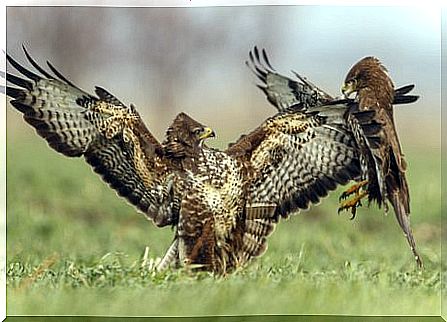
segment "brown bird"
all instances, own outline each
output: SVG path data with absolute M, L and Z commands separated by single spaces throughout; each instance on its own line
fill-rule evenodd
M 356 197 L 341 204 L 339 210 L 350 209 L 354 218 L 356 209 L 360 204 L 361 198 L 369 194 L 370 200 L 374 200 L 381 206 L 387 198 L 385 188 L 394 191 L 391 195 L 393 207 L 397 210 L 396 215 L 400 224 L 406 235 L 417 261 L 418 265 L 422 267 L 422 261 L 417 251 L 410 227 L 408 218 L 409 208 L 408 185 L 403 171 L 406 167 L 397 137 L 392 114 L 392 105 L 413 103 L 420 97 L 416 95 L 407 95 L 414 89 L 414 85 L 406 85 L 395 90 L 391 80 L 383 67 L 377 59 L 369 58 L 367 60 L 375 60 L 377 64 L 369 66 L 377 69 L 378 73 L 373 74 L 371 69 L 365 67 L 366 75 L 361 70 L 363 63 L 359 62 L 358 68 L 354 67 L 346 78 L 347 82 L 351 80 L 345 87 L 346 94 L 355 87 L 359 88 L 356 77 L 362 78 L 362 95 L 358 95 L 358 104 L 353 105 L 353 111 L 364 110 L 371 110 L 366 108 L 370 103 L 373 107 L 375 102 L 387 105 L 389 111 L 385 117 L 378 115 L 376 120 L 385 122 L 388 133 L 394 137 L 390 139 L 385 139 L 384 144 L 379 143 L 383 138 L 373 137 L 369 140 L 365 140 L 363 131 L 354 131 L 357 143 L 362 151 L 360 157 L 362 168 L 362 175 L 355 181 L 361 181 L 359 185 L 355 185 L 342 194 L 341 200 L 356 192 Z M 258 87 L 264 92 L 269 102 L 281 111 L 297 106 L 303 109 L 332 102 L 336 99 L 304 77 L 295 72 L 296 80 L 277 73 L 270 63 L 265 50 L 259 51 L 256 46 L 249 55 L 250 59 L 247 64 L 262 83 Z M 399 168 L 398 175 L 388 176 L 388 183 L 393 186 L 392 182 L 396 181 L 396 189 L 388 188 L 382 179 L 385 178 L 384 172 L 390 172 L 390 160 L 386 158 L 380 159 L 374 151 L 380 148 L 386 150 L 391 143 L 395 146 L 393 169 Z M 371 93 L 372 89 L 365 86 L 365 82 L 372 82 L 377 85 L 374 89 L 378 94 Z M 366 186 L 366 178 L 369 178 L 368 191 L 360 191 L 359 187 Z M 350 120 L 352 128 L 356 128 L 356 118 L 351 116 Z M 385 88 L 376 88 L 383 85 Z
M 328 104 L 338 99 L 316 85 L 307 78 L 294 71 L 293 72 L 295 79 L 290 78 L 280 74 L 272 67 L 265 49 L 259 50 L 256 46 L 249 53 L 249 59 L 246 64 L 262 83 L 256 86 L 261 89 L 266 96 L 267 100 L 279 111 L 283 111 L 291 107 L 304 109 L 311 107 Z M 414 85 L 406 85 L 395 90 L 393 104 L 408 104 L 416 101 L 419 97 L 415 95 L 407 95 L 414 89 Z
M 182 165 L 176 158 L 183 153 L 175 143 L 169 143 L 169 134 L 163 145 L 151 134 L 133 105 L 127 106 L 100 86 L 95 88 L 96 96 L 85 92 L 68 80 L 48 62 L 48 66 L 55 75 L 50 74 L 36 63 L 24 48 L 25 55 L 40 75 L 25 68 L 8 55 L 8 61 L 23 77 L 18 77 L 8 72 L 6 76 L 8 83 L 6 94 L 12 98 L 11 104 L 22 113 L 25 121 L 35 128 L 38 134 L 46 140 L 53 149 L 68 157 L 83 157 L 104 180 L 123 197 L 135 206 L 158 226 L 176 225 L 175 200 L 168 196 L 172 186 L 173 177 L 183 170 Z M 183 143 L 195 150 L 213 133 L 210 129 L 197 122 L 191 122 L 186 130 L 191 132 L 181 132 Z
M 353 66 L 346 76 L 342 90 L 343 94 L 347 97 L 353 93 L 357 93 L 358 110 L 367 111 L 372 110 L 376 112 L 375 119 L 384 127 L 381 133 L 382 143 L 370 147 L 371 157 L 378 166 L 377 168 L 369 167 L 367 179 L 349 190 L 347 194 L 356 193 L 356 196 L 344 204 L 342 208 L 356 207 L 362 198 L 368 195 L 369 201 L 373 200 L 387 209 L 386 199 L 392 204 L 397 220 L 404 232 L 419 267 L 423 266 L 422 258 L 418 253 L 410 225 L 410 200 L 408 184 L 405 174 L 407 167 L 397 134 L 393 115 L 394 85 L 386 69 L 376 57 L 367 57 L 362 59 Z M 360 188 L 366 184 L 367 188 L 359 193 Z
M 269 118 L 249 134 L 244 136 L 225 151 L 219 151 L 200 144 L 201 149 L 194 149 L 182 143 L 183 134 L 191 121 L 185 114 L 176 119 L 168 131 L 169 142 L 163 143 L 167 150 L 174 146 L 172 158 L 179 150 L 184 173 L 180 180 L 175 179 L 172 191 L 175 196 L 181 196 L 177 229 L 174 240 L 158 269 L 164 269 L 173 264 L 178 266 L 187 265 L 219 273 L 231 272 L 243 266 L 252 259 L 264 253 L 267 247 L 266 237 L 270 235 L 281 217 L 287 217 L 318 202 L 332 190 L 360 175 L 360 166 L 357 148 L 348 124 L 350 104 L 341 103 L 310 109 L 305 112 L 296 109 L 281 113 Z M 356 113 L 364 126 L 379 131 L 381 126 L 371 121 L 374 113 L 366 112 Z M 182 159 L 187 154 L 189 160 Z
M 36 129 L 37 133 L 49 143 L 50 147 L 68 157 L 83 157 L 119 195 L 124 197 L 158 226 L 173 226 L 176 230 L 175 240 L 158 268 L 163 269 L 174 259 L 181 264 L 198 264 L 211 271 L 224 272 L 243 263 L 235 261 L 238 252 L 243 254 L 245 262 L 265 250 L 263 237 L 273 230 L 268 225 L 261 231 L 256 229 L 256 237 L 243 239 L 246 228 L 250 234 L 250 227 L 255 227 L 257 223 L 249 223 L 254 220 L 261 221 L 254 215 L 241 216 L 244 199 L 239 199 L 244 186 L 240 163 L 224 153 L 207 148 L 203 143 L 205 139 L 214 136 L 214 131 L 194 120 L 184 113 L 179 114 L 167 131 L 165 139 L 161 145 L 147 128 L 133 105 L 127 106 L 100 86 L 95 88 L 96 97 L 82 90 L 67 79 L 50 64 L 48 65 L 54 75 L 45 70 L 35 62 L 24 48 L 25 54 L 38 73 L 26 69 L 8 55 L 7 60 L 22 76 L 16 76 L 8 72 L 6 76 L 8 83 L 6 94 L 12 98 L 11 104 L 23 114 L 24 120 Z
M 20 77 L 8 73 L 7 95 L 13 98 L 11 103 L 50 145 L 55 150 L 69 157 L 82 156 L 107 183 L 159 226 L 171 225 L 176 229 L 174 241 L 158 268 L 164 269 L 172 263 L 198 265 L 203 269 L 218 273 L 229 272 L 243 266 L 251 259 L 262 254 L 267 248 L 266 238 L 273 230 L 278 220 L 318 202 L 331 191 L 361 174 L 359 150 L 349 120 L 353 114 L 357 118 L 359 127 L 364 131 L 366 140 L 373 139 L 382 127 L 373 120 L 375 111 L 350 112 L 357 103 L 347 100 L 307 109 L 291 108 L 269 118 L 253 131 L 239 140 L 224 152 L 208 148 L 202 141 L 213 135 L 213 131 L 183 113 L 179 114 L 166 133 L 166 138 L 161 145 L 149 131 L 132 105 L 128 107 L 107 91 L 99 87 L 95 89 L 96 96 L 84 92 L 64 77 L 49 63 L 54 76 L 42 68 L 25 52 L 28 60 L 41 75 L 34 73 L 23 67 L 8 55 L 8 62 L 24 76 Z

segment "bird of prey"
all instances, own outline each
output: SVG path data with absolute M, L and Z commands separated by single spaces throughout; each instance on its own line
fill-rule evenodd
M 8 72 L 6 76 L 8 82 L 7 95 L 13 98 L 10 103 L 22 113 L 25 121 L 35 128 L 38 134 L 46 140 L 53 149 L 69 157 L 83 157 L 108 184 L 160 227 L 171 225 L 176 228 L 176 239 L 160 264 L 160 270 L 170 261 L 171 255 L 175 252 L 179 263 L 201 264 L 211 271 L 225 271 L 225 261 L 217 262 L 224 250 L 227 257 L 240 250 L 247 260 L 261 252 L 260 248 L 264 243 L 263 236 L 273 231 L 267 223 L 263 232 L 256 227 L 263 222 L 256 217 L 263 215 L 263 211 L 247 215 L 247 221 L 235 215 L 245 213 L 240 209 L 243 199 L 238 199 L 244 184 L 240 164 L 222 153 L 207 149 L 202 140 L 215 135 L 211 129 L 194 120 L 184 113 L 179 114 L 167 131 L 165 140 L 160 144 L 147 128 L 133 105 L 128 107 L 103 88 L 95 87 L 96 96 L 87 93 L 68 80 L 49 63 L 53 75 L 38 65 L 24 48 L 25 55 L 30 63 L 39 73 L 33 72 L 25 68 L 8 55 L 8 62 L 23 76 L 19 77 Z M 228 238 L 239 240 L 233 244 L 236 249 L 226 249 L 223 240 Z M 219 194 L 232 200 L 223 200 L 225 209 L 219 212 Z M 254 229 L 256 234 L 255 238 L 242 240 L 244 232 L 251 233 Z M 235 220 L 241 228 L 239 235 L 232 232 Z M 215 234 L 215 247 L 208 238 Z M 212 207 L 213 214 L 205 212 Z M 202 213 L 213 217 L 203 217 Z M 259 240 L 260 246 L 254 244 Z
M 335 103 L 302 111 L 295 109 L 279 113 L 269 118 L 249 134 L 243 136 L 225 151 L 220 151 L 201 145 L 203 149 L 190 153 L 187 146 L 180 149 L 188 155 L 193 156 L 194 160 L 188 161 L 185 173 L 186 179 L 174 180 L 172 191 L 175 196 L 181 195 L 178 223 L 174 241 L 159 266 L 161 270 L 172 264 L 194 264 L 219 273 L 230 272 L 242 266 L 251 259 L 264 253 L 267 247 L 266 237 L 270 235 L 279 219 L 318 202 L 339 185 L 345 184 L 360 174 L 359 151 L 348 123 L 350 103 L 342 101 Z M 355 114 L 373 137 L 381 127 L 373 121 L 374 112 L 356 112 Z M 175 120 L 169 131 L 172 142 L 180 142 L 184 116 Z M 189 166 L 190 161 L 195 164 Z
M 6 76 L 8 83 L 16 86 L 8 85 L 6 93 L 12 98 L 11 104 L 22 113 L 24 120 L 36 129 L 37 133 L 47 141 L 50 147 L 68 157 L 83 157 L 102 178 L 106 182 L 140 211 L 160 227 L 174 224 L 173 200 L 168 199 L 173 176 L 180 165 L 165 152 L 166 148 L 156 140 L 147 128 L 133 105 L 127 106 L 100 86 L 95 88 L 96 96 L 87 93 L 68 80 L 49 63 L 49 67 L 54 74 L 52 75 L 37 64 L 24 48 L 25 55 L 40 75 L 25 68 L 7 54 L 7 60 L 23 76 L 19 77 L 8 72 Z M 184 140 L 193 147 L 212 134 L 207 127 L 195 122 L 191 127 L 191 135 L 185 135 Z
M 244 136 L 224 152 L 209 148 L 202 142 L 215 132 L 183 113 L 179 114 L 167 131 L 165 140 L 160 144 L 147 128 L 133 105 L 128 107 L 104 89 L 95 87 L 96 96 L 86 93 L 68 80 L 50 64 L 51 74 L 39 66 L 25 50 L 25 55 L 40 75 L 23 67 L 8 55 L 7 60 L 23 76 L 19 77 L 7 73 L 7 80 L 15 86 L 7 86 L 7 95 L 13 98 L 11 103 L 50 145 L 55 150 L 69 157 L 83 156 L 111 187 L 133 204 L 158 226 L 175 226 L 174 241 L 159 266 L 161 270 L 172 263 L 198 265 L 206 270 L 223 273 L 237 269 L 254 257 L 261 255 L 266 249 L 266 237 L 272 232 L 277 221 L 295 211 L 308 208 L 310 204 L 316 203 L 339 185 L 347 183 L 361 174 L 359 158 L 360 149 L 356 144 L 355 136 L 348 120 L 355 115 L 366 141 L 373 140 L 382 127 L 374 120 L 375 111 L 359 111 L 351 113 L 357 103 L 351 100 L 344 100 L 304 110 L 299 107 L 288 109 L 269 118 L 249 134 Z
M 355 197 L 343 203 L 339 210 L 346 209 L 351 209 L 354 217 L 356 208 L 360 205 L 360 199 L 367 195 L 380 206 L 388 199 L 393 205 L 399 224 L 404 231 L 416 259 L 418 266 L 422 268 L 422 260 L 416 249 L 414 238 L 412 234 L 409 222 L 409 201 L 408 186 L 405 176 L 406 165 L 401 150 L 394 124 L 392 105 L 413 103 L 420 97 L 407 94 L 413 90 L 414 85 L 407 85 L 394 90 L 394 86 L 385 68 L 376 58 L 367 57 L 356 64 L 348 73 L 343 88 L 344 95 L 348 96 L 353 92 L 358 92 L 357 98 L 358 104 L 352 105 L 356 110 L 377 110 L 376 121 L 383 124 L 384 130 L 379 134 L 382 144 L 374 140 L 364 141 L 361 137 L 357 138 L 358 144 L 363 150 L 361 157 L 363 173 L 357 180 L 359 184 L 352 187 L 342 194 L 341 198 L 345 198 L 353 193 L 357 193 Z M 293 80 L 276 72 L 271 65 L 264 49 L 260 52 L 256 46 L 250 54 L 250 61 L 246 63 L 263 83 L 257 86 L 266 94 L 268 100 L 280 111 L 287 109 L 293 104 L 300 103 L 304 109 L 309 107 L 328 103 L 336 99 L 294 71 L 299 80 Z M 366 191 L 359 192 L 359 188 L 366 185 L 368 183 Z M 356 118 L 351 118 L 352 122 L 356 122 Z
M 270 103 L 279 111 L 284 111 L 292 106 L 304 109 L 315 106 L 330 103 L 339 98 L 333 96 L 328 93 L 297 72 L 292 71 L 297 79 L 292 79 L 286 76 L 280 74 L 272 67 L 265 49 L 260 50 L 255 46 L 253 50 L 249 52 L 249 59 L 246 64 L 262 83 L 256 86 L 261 89 Z M 393 104 L 408 104 L 416 101 L 419 97 L 415 95 L 406 95 L 413 90 L 414 85 L 406 85 L 395 90 L 394 99 Z
M 405 174 L 407 167 L 398 137 L 393 115 L 394 85 L 386 69 L 378 58 L 372 57 L 365 57 L 355 64 L 347 74 L 342 89 L 343 94 L 348 98 L 351 93 L 356 93 L 357 106 L 359 111 L 367 111 L 372 110 L 376 111 L 375 119 L 383 125 L 382 138 L 383 144 L 371 147 L 371 156 L 379 166 L 375 172 L 351 190 L 357 194 L 351 201 L 351 205 L 355 206 L 361 198 L 367 195 L 370 201 L 375 200 L 379 205 L 383 204 L 387 210 L 386 199 L 390 202 L 394 210 L 397 220 L 405 235 L 419 266 L 423 266 L 421 257 L 418 253 L 410 225 L 410 200 L 408 184 Z M 357 193 L 363 185 L 368 185 L 367 190 Z

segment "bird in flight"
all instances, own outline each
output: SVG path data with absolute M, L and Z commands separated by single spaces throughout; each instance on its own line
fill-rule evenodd
M 367 178 L 348 191 L 348 192 L 356 195 L 348 201 L 346 207 L 356 207 L 362 198 L 368 196 L 369 200 L 374 201 L 388 209 L 386 201 L 390 202 L 394 210 L 398 222 L 401 227 L 419 266 L 423 266 L 422 259 L 417 250 L 416 245 L 410 225 L 410 200 L 408 184 L 405 173 L 407 168 L 395 125 L 393 113 L 393 102 L 395 94 L 393 82 L 390 77 L 387 70 L 377 57 L 365 57 L 355 64 L 347 74 L 342 89 L 343 94 L 347 97 L 355 92 L 358 111 L 368 111 L 372 110 L 376 112 L 375 119 L 382 124 L 382 144 L 371 147 L 369 158 L 374 159 L 377 166 L 376 170 L 370 169 Z M 368 186 L 366 190 L 359 192 L 364 186 Z
M 174 226 L 174 240 L 157 268 L 161 270 L 173 265 L 195 265 L 200 268 L 218 273 L 230 272 L 242 267 L 253 258 L 262 254 L 267 248 L 267 239 L 280 219 L 316 203 L 339 185 L 343 185 L 361 175 L 361 149 L 358 144 L 359 134 L 365 142 L 377 141 L 377 134 L 383 129 L 374 119 L 376 111 L 361 111 L 354 100 L 345 99 L 304 109 L 301 101 L 273 115 L 224 151 L 209 148 L 204 141 L 214 135 L 214 131 L 183 113 L 179 114 L 168 129 L 164 141 L 160 143 L 151 133 L 132 104 L 127 106 L 103 88 L 95 87 L 95 96 L 80 89 L 48 63 L 51 74 L 38 65 L 24 48 L 25 56 L 37 72 L 29 71 L 8 55 L 7 60 L 22 76 L 7 73 L 7 95 L 13 98 L 11 103 L 48 143 L 55 150 L 69 157 L 83 157 L 105 181 L 159 227 Z M 351 117 L 356 117 L 358 128 L 352 128 Z
M 369 201 L 375 201 L 378 205 L 386 207 L 386 200 L 390 201 L 393 206 L 398 222 L 404 232 L 419 267 L 423 266 L 422 259 L 417 250 L 415 241 L 411 229 L 409 219 L 409 196 L 408 185 L 405 175 L 406 165 L 399 142 L 393 116 L 393 105 L 414 103 L 419 97 L 415 95 L 408 95 L 413 89 L 415 85 L 407 85 L 394 90 L 394 85 L 386 69 L 376 57 L 366 57 L 354 65 L 348 73 L 342 88 L 342 93 L 346 97 L 353 93 L 357 93 L 356 104 L 352 105 L 354 111 L 377 111 L 374 118 L 377 123 L 381 123 L 383 128 L 374 139 L 366 141 L 362 138 L 361 131 L 356 131 L 358 145 L 361 150 L 360 157 L 362 168 L 362 175 L 355 180 L 359 183 L 344 191 L 339 200 L 345 199 L 354 193 L 354 196 L 341 204 L 339 211 L 350 209 L 354 217 L 357 209 L 361 204 L 360 200 L 368 195 Z M 295 72 L 296 79 L 291 79 L 276 72 L 270 63 L 265 49 L 261 51 L 256 46 L 249 54 L 250 60 L 246 63 L 262 82 L 258 87 L 264 92 L 268 100 L 272 104 L 280 111 L 286 110 L 295 104 L 301 103 L 300 107 L 304 109 L 314 106 L 330 103 L 337 99 L 315 85 L 306 78 Z M 356 118 L 350 118 L 353 128 L 358 127 Z

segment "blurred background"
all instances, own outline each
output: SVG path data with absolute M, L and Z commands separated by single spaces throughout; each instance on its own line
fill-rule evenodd
M 350 67 L 359 59 L 368 55 L 377 56 L 387 66 L 396 85 L 416 84 L 415 92 L 422 97 L 417 104 L 399 107 L 396 111 L 396 120 L 404 147 L 421 144 L 440 147 L 440 13 L 434 9 L 415 7 L 250 6 L 244 7 L 167 8 L 41 7 L 7 7 L 7 40 L 8 52 L 21 62 L 25 61 L 21 48 L 24 43 L 35 59 L 43 65 L 48 59 L 65 75 L 84 90 L 92 91 L 95 84 L 110 90 L 125 103 L 134 103 L 144 116 L 155 135 L 161 139 L 167 126 L 179 111 L 185 111 L 198 120 L 214 128 L 220 139 L 215 141 L 215 145 L 220 146 L 253 128 L 274 111 L 254 84 L 256 80 L 244 64 L 253 45 L 266 48 L 273 65 L 279 72 L 287 75 L 291 69 L 298 71 L 332 94 L 338 95 L 341 83 Z
M 355 220 L 349 221 L 350 214 L 336 216 L 338 190 L 320 205 L 279 225 L 269 240 L 269 251 L 249 267 L 246 274 L 219 283 L 209 280 L 191 288 L 189 282 L 166 284 L 147 287 L 123 281 L 124 288 L 113 292 L 81 287 L 82 293 L 59 288 L 54 292 L 54 284 L 43 279 L 28 293 L 18 286 L 21 278 L 54 254 L 58 256 L 54 269 L 61 277 L 71 265 L 97 265 L 107 253 L 122 252 L 130 263 L 140 258 L 145 246 L 149 244 L 151 256 L 160 256 L 169 245 L 173 233 L 168 229 L 156 229 L 96 177 L 82 160 L 64 158 L 50 150 L 9 104 L 7 110 L 7 201 L 9 314 L 137 314 L 141 315 L 188 314 L 319 313 L 335 314 L 439 314 L 441 213 L 440 137 L 441 125 L 440 88 L 440 16 L 438 10 L 422 7 L 249 6 L 245 7 L 159 8 L 53 7 L 7 7 L 7 52 L 24 65 L 29 66 L 21 49 L 24 43 L 36 61 L 43 66 L 48 59 L 66 77 L 90 93 L 96 85 L 106 88 L 126 104 L 134 103 L 159 141 L 176 114 L 183 111 L 215 130 L 218 137 L 209 144 L 221 148 L 257 126 L 276 111 L 255 86 L 256 80 L 244 63 L 254 45 L 266 49 L 276 70 L 285 75 L 296 70 L 333 95 L 339 95 L 342 82 L 350 67 L 362 57 L 372 55 L 382 59 L 397 87 L 413 83 L 420 100 L 414 104 L 395 107 L 395 120 L 408 164 L 413 225 L 416 239 L 427 266 L 425 273 L 411 272 L 415 267 L 410 251 L 393 215 L 386 216 L 374 206 L 360 209 Z M 69 269 L 67 281 L 75 277 Z

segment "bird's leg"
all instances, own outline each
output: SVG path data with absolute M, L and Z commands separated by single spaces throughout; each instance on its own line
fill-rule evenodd
M 350 196 L 353 192 L 356 195 L 352 197 L 351 198 L 340 203 L 340 208 L 339 206 L 338 213 L 339 213 L 344 210 L 351 210 L 352 215 L 351 219 L 354 219 L 356 214 L 356 209 L 361 206 L 362 206 L 361 202 L 361 198 L 362 199 L 368 195 L 368 192 L 365 190 L 360 191 L 360 188 L 366 184 L 362 182 L 357 185 L 356 186 L 354 190 L 352 186 L 349 190 L 350 190 L 354 191 L 346 195 Z
M 360 191 L 364 186 L 368 184 L 368 180 L 364 180 L 360 182 L 353 185 L 343 192 L 339 198 L 340 206 L 338 210 L 338 214 L 339 213 L 344 210 L 351 210 L 352 215 L 351 219 L 355 218 L 356 209 L 361 206 L 361 199 L 368 195 L 366 190 Z M 342 202 L 342 200 L 347 199 L 351 194 L 355 194 L 355 196 L 347 200 Z
M 368 184 L 368 180 L 364 180 L 360 182 L 355 184 L 354 184 L 342 193 L 339 198 L 339 201 L 346 199 L 346 198 L 354 193 L 355 193 L 358 195 L 360 189 L 366 185 Z

